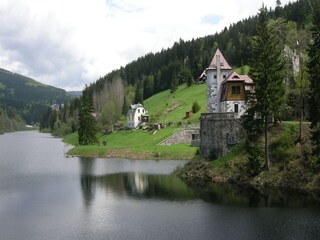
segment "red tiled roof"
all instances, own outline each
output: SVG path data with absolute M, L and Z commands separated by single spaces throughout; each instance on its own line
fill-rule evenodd
M 253 84 L 253 80 L 247 75 L 241 75 L 235 72 L 231 72 L 233 73 L 230 73 L 227 77 L 222 83 L 222 84 L 229 81 L 244 81 L 245 84 Z
M 213 58 L 208 68 L 209 69 L 217 69 L 217 56 L 219 56 L 220 60 L 220 68 L 223 70 L 230 70 L 232 69 L 224 57 L 219 49 L 220 48 L 218 48 L 215 53 Z

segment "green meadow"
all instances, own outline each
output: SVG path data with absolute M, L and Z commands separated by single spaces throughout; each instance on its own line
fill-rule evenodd
M 159 146 L 158 144 L 188 124 L 198 123 L 201 113 L 206 111 L 206 84 L 194 85 L 187 87 L 185 84 L 180 86 L 176 92 L 171 94 L 169 90 L 157 94 L 144 101 L 144 105 L 149 114 L 151 123 L 162 123 L 166 125 L 165 129 L 155 130 L 144 130 L 140 129 L 134 130 L 122 130 L 113 132 L 108 135 L 101 133 L 97 134 L 99 142 L 95 145 L 85 146 L 78 145 L 78 138 L 77 133 L 70 134 L 64 138 L 64 142 L 71 144 L 75 147 L 69 151 L 69 155 L 77 155 L 87 157 L 109 157 L 118 158 L 141 159 L 191 159 L 200 158 L 198 154 L 198 148 L 193 147 L 189 144 L 180 144 L 168 146 Z M 186 118 L 186 112 L 191 111 L 192 105 L 195 100 L 201 107 L 200 111 L 194 114 L 190 118 Z M 126 120 L 122 119 L 122 123 L 126 125 Z

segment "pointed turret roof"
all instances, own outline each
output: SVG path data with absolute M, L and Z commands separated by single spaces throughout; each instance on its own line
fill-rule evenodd
M 220 48 L 218 48 L 215 53 L 213 58 L 208 68 L 209 69 L 217 69 L 217 58 L 220 58 L 220 69 L 225 70 L 230 70 L 232 69 L 228 63 L 219 49 Z

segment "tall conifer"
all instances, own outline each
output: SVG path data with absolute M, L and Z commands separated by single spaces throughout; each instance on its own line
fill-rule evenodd
M 318 0 L 314 9 L 312 33 L 312 43 L 309 47 L 308 53 L 309 57 L 308 67 L 309 69 L 310 89 L 311 91 L 309 105 L 310 116 L 311 126 L 311 136 L 314 147 L 313 152 L 316 156 L 320 156 L 320 4 Z
M 253 40 L 253 45 L 251 67 L 251 72 L 255 85 L 255 96 L 256 100 L 252 102 L 252 107 L 259 117 L 261 117 L 264 123 L 264 134 L 265 150 L 264 154 L 265 158 L 265 170 L 269 170 L 269 164 L 268 147 L 269 143 L 268 134 L 268 121 L 270 117 L 277 117 L 279 114 L 279 110 L 284 101 L 285 85 L 284 87 L 285 63 L 283 53 L 283 46 L 275 28 L 279 27 L 274 24 L 270 25 L 269 21 L 267 8 L 263 6 L 260 10 L 258 18 L 257 35 Z
M 93 117 L 94 110 L 92 98 L 89 93 L 89 90 L 86 85 L 81 98 L 81 102 L 79 112 L 79 124 L 80 126 L 78 132 L 78 140 L 80 145 L 92 145 L 96 143 L 97 141 L 96 135 L 97 131 L 96 124 L 96 120 L 94 116 Z

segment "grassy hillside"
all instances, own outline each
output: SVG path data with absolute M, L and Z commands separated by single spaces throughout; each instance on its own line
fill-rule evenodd
M 185 84 L 182 84 L 175 93 L 170 93 L 169 90 L 159 93 L 151 97 L 144 101 L 144 106 L 148 111 L 152 121 L 157 122 L 169 123 L 167 122 L 180 123 L 191 123 L 198 122 L 200 117 L 201 113 L 206 111 L 206 84 L 194 85 L 189 87 Z M 201 108 L 199 112 L 194 114 L 190 118 L 186 119 L 185 116 L 187 111 L 191 111 L 192 105 L 194 101 L 197 101 Z
M 157 146 L 158 143 L 172 135 L 180 126 L 189 123 L 198 123 L 201 112 L 206 111 L 206 85 L 195 85 L 188 87 L 182 84 L 177 91 L 173 94 L 168 90 L 157 94 L 144 101 L 145 108 L 148 110 L 152 122 L 171 123 L 168 127 L 157 131 L 135 130 L 126 130 L 114 132 L 110 135 L 98 134 L 99 144 L 91 146 L 78 146 L 77 137 L 76 133 L 66 136 L 64 141 L 75 146 L 69 153 L 72 155 L 77 155 L 95 157 L 124 157 L 132 159 L 155 159 L 159 158 L 164 159 L 190 159 L 197 158 L 197 148 L 192 147 L 188 144 L 179 144 L 171 146 Z M 197 101 L 201 107 L 200 111 L 189 118 L 185 118 L 185 112 L 191 110 L 193 101 Z M 105 140 L 106 146 L 102 145 Z M 122 121 L 126 124 L 125 120 Z

